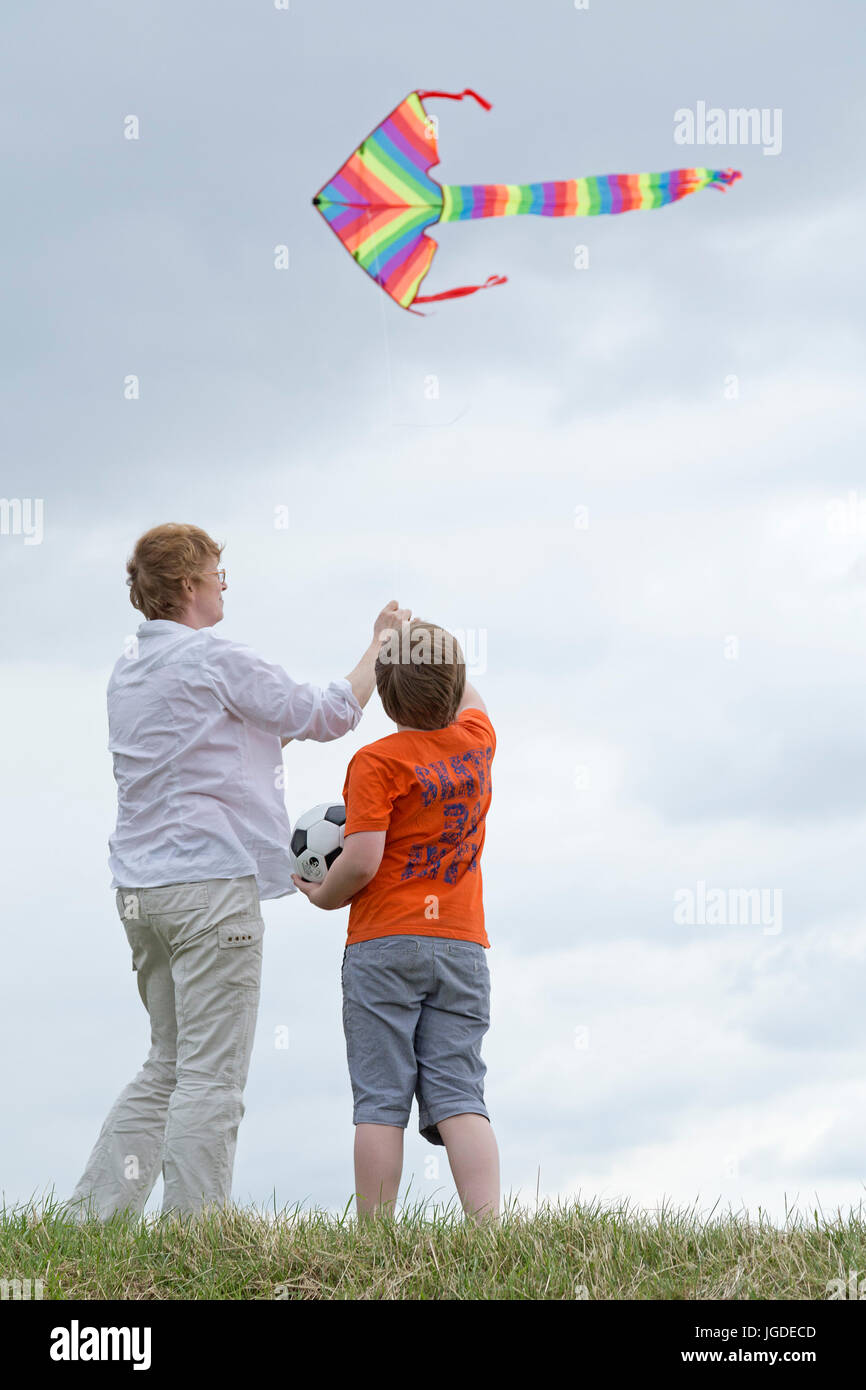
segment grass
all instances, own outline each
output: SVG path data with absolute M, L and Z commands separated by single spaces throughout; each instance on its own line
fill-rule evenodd
M 862 1212 L 828 1219 L 816 1210 L 809 1219 L 789 1213 L 785 1228 L 733 1213 L 699 1219 L 694 1211 L 661 1209 L 651 1216 L 623 1205 L 540 1204 L 530 1213 L 507 1203 L 500 1223 L 476 1228 L 452 1209 L 404 1208 L 393 1218 L 358 1224 L 353 1215 L 286 1208 L 280 1212 L 231 1207 L 186 1219 L 116 1215 L 109 1221 L 72 1222 L 51 1199 L 0 1210 L 0 1279 L 43 1280 L 43 1299 L 216 1300 L 574 1300 L 826 1299 L 828 1280 L 866 1269 L 866 1226 Z

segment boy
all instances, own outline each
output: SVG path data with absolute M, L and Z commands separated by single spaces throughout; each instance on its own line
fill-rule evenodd
M 491 794 L 490 766 L 497 740 L 484 703 L 466 679 L 464 658 L 457 641 L 441 628 L 416 618 L 388 636 L 376 660 L 376 682 L 382 705 L 398 731 L 358 750 L 348 766 L 343 792 L 346 808 L 344 849 L 320 885 L 292 879 L 316 906 L 332 910 L 352 902 L 342 969 L 344 1030 L 354 1099 L 356 1200 L 359 1219 L 394 1207 L 402 1171 L 403 1139 L 414 1092 L 419 1102 L 419 1130 L 433 1145 L 444 1145 L 464 1210 L 476 1222 L 499 1218 L 499 1154 L 483 1099 L 482 1039 L 489 1026 L 489 991 L 480 861 Z

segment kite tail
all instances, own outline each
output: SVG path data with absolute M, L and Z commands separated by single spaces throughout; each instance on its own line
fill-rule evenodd
M 652 209 L 671 203 L 706 187 L 713 187 L 723 191 L 743 175 L 734 169 L 691 168 L 655 173 L 598 176 L 581 179 L 518 185 L 442 185 L 443 201 L 440 222 L 525 214 L 548 216 L 578 216 Z M 465 296 L 491 286 L 506 283 L 505 276 L 491 276 L 483 284 L 456 288 L 433 295 L 415 295 L 414 303 L 426 303 Z
M 729 169 L 688 168 L 656 173 L 614 174 L 570 180 L 513 185 L 480 184 L 474 185 L 443 185 L 444 202 L 440 222 L 478 218 L 528 214 L 547 216 L 577 216 L 654 209 L 673 202 L 709 186 L 724 190 L 742 176 L 740 171 Z

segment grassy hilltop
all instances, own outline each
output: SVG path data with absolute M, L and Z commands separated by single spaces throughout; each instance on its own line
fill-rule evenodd
M 359 1225 L 352 1215 L 293 1209 L 271 1212 L 231 1207 L 186 1220 L 118 1215 L 106 1223 L 70 1221 L 54 1202 L 0 1210 L 0 1272 L 5 1280 L 40 1280 L 43 1299 L 275 1300 L 574 1300 L 826 1299 L 828 1281 L 866 1270 L 866 1224 L 862 1215 L 789 1217 L 785 1228 L 732 1213 L 699 1219 L 693 1211 L 659 1211 L 652 1216 L 620 1206 L 542 1204 L 529 1213 L 507 1205 L 499 1224 L 477 1227 L 451 1209 L 424 1213 L 420 1207 Z

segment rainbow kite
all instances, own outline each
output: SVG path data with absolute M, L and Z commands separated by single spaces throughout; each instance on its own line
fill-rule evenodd
M 722 190 L 741 177 L 740 171 L 687 168 L 658 173 L 614 174 L 562 181 L 517 185 L 447 185 L 436 182 L 427 171 L 439 161 L 434 124 L 421 103 L 427 98 L 474 99 L 488 111 L 492 105 L 469 88 L 460 93 L 417 91 L 409 95 L 367 138 L 312 200 L 356 262 L 402 307 L 413 312 L 412 305 L 459 297 L 505 282 L 506 276 L 490 276 L 483 285 L 464 286 L 430 295 L 418 295 L 418 289 L 431 264 L 437 245 L 425 232 L 434 223 L 529 213 L 547 216 L 579 216 L 657 208 L 709 186 Z

